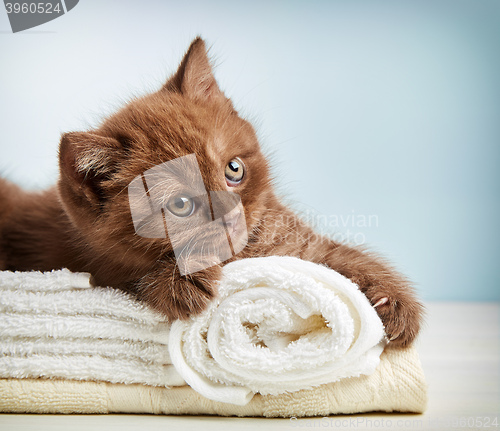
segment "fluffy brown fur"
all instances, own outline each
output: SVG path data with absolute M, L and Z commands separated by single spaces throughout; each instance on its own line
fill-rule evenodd
M 327 265 L 354 281 L 376 307 L 393 345 L 408 346 L 418 333 L 423 309 L 407 280 L 379 258 L 357 248 L 337 243 L 316 234 L 279 201 L 272 187 L 267 162 L 260 150 L 252 125 L 238 116 L 231 103 L 219 89 L 212 73 L 203 40 L 197 38 L 191 45 L 178 70 L 158 92 L 133 101 L 107 120 L 94 131 L 63 134 L 60 145 L 60 178 L 57 186 L 41 193 L 27 193 L 4 180 L 0 180 L 0 269 L 17 270 L 49 270 L 65 267 L 73 271 L 90 271 L 98 285 L 109 285 L 132 293 L 172 319 L 181 318 L 200 312 L 215 295 L 222 265 L 216 265 L 187 276 L 180 276 L 169 239 L 145 239 L 135 233 L 129 206 L 127 187 L 134 177 L 159 164 L 192 153 L 196 154 L 207 190 L 219 191 L 230 190 L 241 195 L 250 242 L 235 258 L 275 255 L 296 256 L 306 260 Z M 244 180 L 236 187 L 229 187 L 224 176 L 225 165 L 235 157 L 242 159 L 246 167 Z

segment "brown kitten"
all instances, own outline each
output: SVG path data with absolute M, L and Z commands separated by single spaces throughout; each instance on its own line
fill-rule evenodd
M 60 144 L 60 177 L 58 186 L 40 193 L 28 193 L 0 179 L 0 269 L 17 270 L 48 270 L 65 267 L 73 271 L 90 272 L 98 285 L 109 285 L 132 293 L 172 319 L 181 318 L 200 312 L 215 295 L 222 265 L 232 260 L 257 256 L 288 255 L 327 265 L 354 281 L 377 309 L 394 346 L 408 346 L 418 334 L 423 309 L 407 280 L 381 259 L 358 248 L 334 242 L 317 234 L 279 201 L 272 187 L 268 164 L 261 151 L 252 126 L 240 117 L 218 87 L 213 76 L 203 40 L 197 38 L 192 43 L 177 71 L 159 91 L 133 101 L 107 120 L 97 130 L 64 134 Z M 195 153 L 205 190 L 225 193 L 229 191 L 240 195 L 243 210 L 224 221 L 229 233 L 238 233 L 242 223 L 246 223 L 249 244 L 231 259 L 187 275 L 181 275 L 172 244 L 167 235 L 163 238 L 149 238 L 138 235 L 129 204 L 133 197 L 129 185 L 152 167 Z M 198 210 L 185 219 L 190 224 L 185 239 L 192 241 L 202 238 L 216 249 L 218 240 L 201 222 L 211 222 L 210 212 Z M 164 216 L 170 207 L 164 195 L 161 202 L 148 194 Z M 191 198 L 173 202 L 181 209 Z M 232 178 L 232 170 L 241 176 Z

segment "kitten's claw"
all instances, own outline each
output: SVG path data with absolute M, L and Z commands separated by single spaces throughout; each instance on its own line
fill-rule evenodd
M 386 336 L 391 347 L 406 347 L 412 343 L 419 331 L 420 323 L 423 310 L 421 304 L 416 301 L 405 298 L 398 298 L 397 300 L 388 295 L 374 301 L 374 308 L 382 321 L 384 325 Z
M 377 307 L 386 303 L 389 301 L 388 297 L 384 297 L 380 299 L 373 305 L 374 308 L 378 308 Z

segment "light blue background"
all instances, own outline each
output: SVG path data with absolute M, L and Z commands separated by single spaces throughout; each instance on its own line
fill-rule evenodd
M 500 300 L 499 242 L 500 196 L 500 1 L 494 1 L 275 1 L 117 1 L 83 0 L 67 15 L 29 31 L 12 35 L 4 9 L 0 9 L 0 170 L 11 179 L 29 188 L 42 188 L 55 182 L 57 176 L 56 153 L 61 132 L 89 128 L 133 96 L 157 89 L 177 65 L 193 37 L 200 33 L 212 47 L 217 79 L 243 115 L 255 124 L 265 150 L 271 155 L 279 190 L 298 211 L 326 216 L 326 229 L 382 252 L 414 280 L 424 300 Z M 361 217 L 373 215 L 371 227 L 355 226 Z

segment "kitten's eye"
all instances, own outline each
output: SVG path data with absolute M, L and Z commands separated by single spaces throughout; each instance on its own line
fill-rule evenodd
M 173 214 L 178 217 L 187 217 L 193 214 L 195 208 L 195 204 L 192 198 L 187 197 L 183 196 L 175 196 L 168 201 L 166 206 L 169 211 Z
M 226 180 L 228 185 L 233 187 L 239 184 L 242 180 L 244 176 L 244 165 L 240 158 L 234 158 L 227 164 L 225 170 L 225 174 Z

